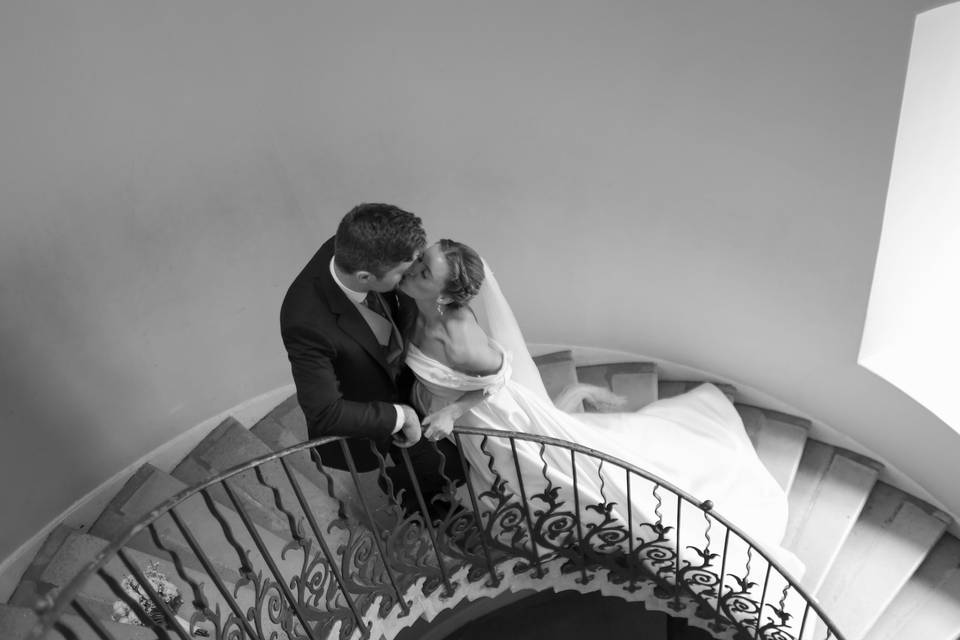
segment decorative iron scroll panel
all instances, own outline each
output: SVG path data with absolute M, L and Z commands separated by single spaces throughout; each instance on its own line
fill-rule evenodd
M 428 503 L 417 482 L 405 451 L 394 466 L 378 455 L 379 471 L 358 474 L 348 455 L 349 472 L 325 468 L 313 447 L 332 439 L 309 442 L 239 465 L 173 497 L 136 522 L 54 597 L 37 604 L 39 622 L 30 637 L 114 640 L 145 637 L 226 640 L 292 640 L 369 637 L 374 621 L 392 616 L 411 624 L 413 599 L 436 598 L 439 604 L 470 584 L 506 589 L 518 575 L 548 583 L 562 575 L 585 587 L 606 581 L 626 597 L 643 591 L 646 600 L 723 635 L 764 640 L 826 640 L 842 637 L 815 603 L 780 567 L 711 508 L 662 481 L 612 457 L 563 441 L 459 427 L 454 435 L 460 448 L 472 447 L 488 456 L 484 473 L 468 473 L 466 483 L 447 480 L 445 491 Z M 394 495 L 396 472 L 412 477 L 412 496 Z M 616 474 L 627 495 L 610 500 L 606 489 Z M 513 452 L 509 460 L 489 454 L 492 447 Z M 599 487 L 599 494 L 581 491 L 586 482 Z M 536 452 L 539 464 L 530 464 L 530 451 Z

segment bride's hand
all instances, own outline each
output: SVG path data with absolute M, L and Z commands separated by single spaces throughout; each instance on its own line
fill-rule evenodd
M 442 409 L 425 417 L 422 422 L 424 430 L 423 435 L 427 440 L 436 441 L 448 436 L 452 433 L 455 417 L 452 411 L 448 409 Z

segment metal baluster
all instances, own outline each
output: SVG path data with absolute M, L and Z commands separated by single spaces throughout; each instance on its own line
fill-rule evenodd
M 114 636 L 108 632 L 99 619 L 92 614 L 76 599 L 71 602 L 71 606 L 78 614 L 93 630 L 101 640 L 115 640 Z M 71 634 L 76 638 L 71 629 Z
M 65 640 L 81 640 L 74 631 L 74 630 L 67 626 L 63 620 L 57 620 L 51 627 L 62 635 L 63 635 Z M 29 636 L 30 640 L 46 640 L 48 636 L 45 633 L 42 637 L 38 637 L 37 632 L 38 634 L 36 627 Z
M 304 538 L 301 527 L 292 511 L 289 510 L 283 503 L 281 492 L 279 488 L 272 485 L 268 482 L 263 471 L 263 465 L 259 465 L 254 468 L 255 475 L 258 481 L 271 492 L 275 507 L 286 517 L 291 534 L 292 539 L 302 543 Z
M 628 537 L 628 563 L 630 578 L 630 583 L 629 590 L 631 593 L 636 591 L 636 571 L 634 565 L 635 560 L 634 555 L 635 549 L 634 545 L 633 522 L 632 486 L 631 477 L 631 473 L 629 469 L 625 469 L 627 493 Z
M 578 545 L 582 559 L 580 584 L 587 584 L 589 581 L 586 570 L 587 562 L 587 556 L 582 528 L 582 514 L 579 501 L 578 478 L 575 455 L 575 451 L 571 448 L 570 452 L 571 458 L 571 466 L 573 481 L 574 505 L 578 536 Z
M 804 636 L 808 615 L 811 609 L 811 605 L 808 601 L 804 609 L 804 613 L 802 619 L 800 630 L 796 640 L 802 640 Z
M 486 538 L 484 534 L 482 518 L 477 499 L 476 493 L 471 478 L 470 469 L 464 454 L 462 446 L 461 435 L 455 431 L 454 436 L 457 443 L 457 448 L 466 477 L 466 483 L 470 497 L 476 520 L 478 529 L 478 536 L 481 544 L 491 577 L 491 581 L 487 586 L 498 587 L 500 583 L 500 577 L 492 560 Z
M 189 640 L 189 636 L 184 631 L 177 620 L 175 616 L 168 606 L 159 596 L 136 564 L 131 561 L 123 549 L 117 549 L 117 555 L 139 583 L 140 588 L 144 591 L 155 606 L 159 608 L 167 622 L 182 640 Z
M 757 621 L 755 631 L 755 638 L 759 638 L 763 612 L 763 607 L 765 606 L 765 602 L 772 565 L 768 562 L 767 571 L 766 569 L 763 588 L 761 593 L 761 597 L 757 613 Z
M 531 517 L 529 511 L 529 504 L 526 495 L 515 442 L 514 438 L 509 438 L 516 470 L 517 476 L 525 518 L 529 527 L 530 541 L 533 553 L 533 558 L 537 569 L 534 577 L 542 578 L 545 574 L 541 564 L 539 552 L 536 544 L 533 538 L 534 531 Z
M 782 573 L 778 571 L 778 575 L 780 575 L 780 577 L 785 579 L 785 585 L 779 603 L 779 611 L 785 611 L 787 596 L 788 598 L 788 593 L 791 586 L 790 582 Z
M 420 509 L 425 521 L 425 527 L 434 549 L 442 579 L 446 589 L 444 596 L 453 596 L 454 589 L 449 577 L 447 569 L 443 561 L 443 557 L 438 546 L 437 539 L 432 520 L 420 487 L 418 478 L 415 473 L 407 450 L 403 447 L 401 454 L 405 467 L 411 479 L 414 492 L 418 502 Z
M 674 604 L 676 612 L 681 610 L 680 599 L 681 582 L 680 575 L 681 534 L 681 528 L 682 498 L 678 493 L 677 498 L 676 541 L 675 565 L 674 588 Z
M 713 503 L 709 500 L 705 500 L 699 505 L 703 512 L 706 525 L 704 534 L 706 543 L 704 550 L 704 554 L 705 562 L 703 570 L 706 572 L 712 561 L 710 557 L 712 522 L 709 512 L 713 507 Z M 694 592 L 697 599 L 702 601 L 706 605 L 706 598 L 701 598 L 699 593 Z
M 253 640 L 258 640 L 257 634 L 247 620 L 243 612 L 209 559 L 185 524 L 182 520 L 174 507 L 170 509 L 168 513 L 187 543 L 222 596 L 239 621 L 247 635 Z M 165 549 L 160 543 L 152 523 L 150 529 L 158 546 Z M 174 561 L 179 570 L 180 564 L 175 554 L 168 550 L 174 557 Z
M 355 486 L 358 490 L 358 496 L 367 519 L 372 529 L 374 542 L 379 553 L 389 580 L 395 592 L 404 615 L 409 614 L 410 609 L 399 588 L 391 566 L 382 544 L 381 535 L 359 480 L 355 462 L 351 453 L 344 440 L 339 440 L 340 444 Z
M 281 464 L 290 482 L 298 501 L 319 544 L 326 560 L 332 571 L 340 589 L 344 596 L 356 620 L 358 627 L 363 631 L 363 638 L 369 637 L 370 626 L 366 625 L 356 606 L 355 602 L 352 596 L 347 590 L 344 584 L 343 578 L 338 568 L 334 557 L 323 535 L 312 511 L 308 505 L 301 488 L 285 458 L 280 458 Z
M 240 566 L 238 572 L 245 577 L 249 577 L 253 575 L 253 571 L 248 554 L 249 552 L 240 545 L 235 536 L 229 524 L 220 511 L 207 489 L 202 489 L 200 492 L 208 510 L 221 527 L 227 541 L 238 555 L 240 562 Z
M 730 531 L 729 527 L 726 527 L 722 553 L 721 568 L 717 593 L 717 603 L 715 609 L 715 617 L 714 622 L 715 630 L 720 631 L 721 602 L 723 595 L 723 588 L 725 577 L 725 572 Z
M 437 471 L 443 481 L 444 493 L 450 504 L 450 509 L 448 513 L 448 517 L 456 511 L 455 507 L 456 503 L 456 491 L 455 482 L 446 474 L 446 456 L 439 447 L 437 442 L 430 441 L 429 445 L 432 446 L 438 457 L 438 464 Z
M 308 637 L 312 640 L 317 640 L 312 628 L 307 622 L 283 576 L 270 554 L 257 529 L 226 479 L 220 482 L 258 549 L 282 592 L 291 606 L 294 613 L 300 621 Z
M 397 525 L 401 526 L 406 516 L 396 492 L 393 481 L 387 471 L 386 459 L 380 452 L 373 440 L 369 440 L 369 446 L 370 450 L 377 460 L 378 467 L 377 472 L 379 477 L 378 482 L 382 481 L 385 488 L 386 497 L 391 506 L 399 513 Z
M 330 497 L 337 501 L 338 505 L 338 517 L 345 519 L 347 518 L 346 508 L 344 500 L 337 496 L 334 490 L 334 479 L 327 470 L 316 448 L 310 448 L 310 456 L 318 470 L 322 474 L 326 480 L 327 486 L 327 492 Z

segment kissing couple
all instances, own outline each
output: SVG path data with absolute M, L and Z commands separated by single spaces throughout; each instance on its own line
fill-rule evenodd
M 626 521 L 629 515 L 655 521 L 647 505 L 630 499 L 629 479 L 604 472 L 598 460 L 581 455 L 574 473 L 567 451 L 528 440 L 493 439 L 462 438 L 459 452 L 449 437 L 455 424 L 560 439 L 613 455 L 703 500 L 712 500 L 716 510 L 797 571 L 799 562 L 780 546 L 787 522 L 787 495 L 758 458 L 734 405 L 713 384 L 704 384 L 684 394 L 655 402 L 634 412 L 570 413 L 551 402 L 511 309 L 488 265 L 467 245 L 446 239 L 427 246 L 419 217 L 389 204 L 360 204 L 345 215 L 334 237 L 325 242 L 290 286 L 281 308 L 281 331 L 310 437 L 343 436 L 346 446 L 334 442 L 317 448 L 325 465 L 338 469 L 377 470 L 380 456 L 393 458 L 396 466 L 386 469 L 397 489 L 410 489 L 411 481 L 398 454 L 405 447 L 428 505 L 441 504 L 447 480 L 467 480 L 481 492 L 501 479 L 512 492 L 523 486 L 530 497 L 557 486 L 568 504 L 615 503 L 616 516 Z M 612 403 L 607 390 L 576 384 L 557 403 L 574 406 L 582 397 Z M 412 490 L 405 490 L 403 508 L 417 510 Z M 467 506 L 469 499 L 461 488 L 456 499 Z

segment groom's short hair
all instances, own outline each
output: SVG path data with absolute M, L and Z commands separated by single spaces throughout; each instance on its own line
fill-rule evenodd
M 379 203 L 364 203 L 358 205 L 345 215 L 338 227 L 335 237 L 335 263 L 347 273 L 355 273 L 362 270 L 370 272 L 379 278 L 400 263 L 413 260 L 416 254 L 423 249 L 426 243 L 426 236 L 419 217 L 392 205 Z

